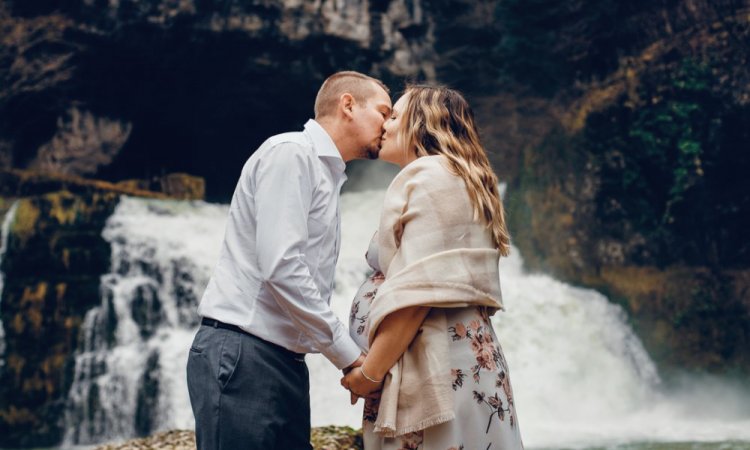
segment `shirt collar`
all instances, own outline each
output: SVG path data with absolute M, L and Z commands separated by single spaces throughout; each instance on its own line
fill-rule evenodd
M 319 123 L 313 119 L 309 119 L 304 125 L 305 131 L 311 139 L 318 156 L 336 158 L 343 162 L 341 155 L 333 140 L 323 127 Z

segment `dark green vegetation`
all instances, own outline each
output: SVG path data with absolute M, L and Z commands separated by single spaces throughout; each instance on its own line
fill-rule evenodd
M 519 169 L 509 188 L 509 215 L 516 242 L 532 268 L 548 270 L 568 280 L 600 289 L 626 308 L 641 339 L 663 369 L 687 368 L 720 372 L 750 370 L 750 245 L 746 230 L 750 229 L 750 129 L 750 28 L 747 2 L 648 2 L 508 2 L 499 6 L 507 34 L 500 42 L 496 55 L 503 55 L 506 79 L 520 84 L 542 99 L 551 118 L 537 140 L 528 142 L 519 155 Z M 545 13 L 532 14 L 531 6 Z

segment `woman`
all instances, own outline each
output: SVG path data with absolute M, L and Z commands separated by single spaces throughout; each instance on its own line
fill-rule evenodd
M 366 256 L 375 273 L 363 284 L 353 303 L 350 318 L 350 333 L 367 354 L 364 364 L 342 377 L 342 384 L 356 396 L 365 396 L 364 439 L 366 449 L 418 449 L 422 450 L 479 449 L 523 449 L 510 382 L 508 368 L 489 317 L 502 307 L 497 259 L 509 253 L 509 238 L 497 189 L 497 180 L 481 145 L 470 108 L 460 93 L 443 87 L 410 86 L 394 106 L 391 118 L 385 123 L 380 158 L 403 167 L 386 193 L 379 229 Z

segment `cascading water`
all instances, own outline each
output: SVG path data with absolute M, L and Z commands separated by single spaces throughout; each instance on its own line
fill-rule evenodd
M 103 236 L 112 246 L 111 271 L 101 279 L 101 304 L 87 313 L 83 326 L 84 340 L 76 357 L 74 381 L 69 395 L 65 421 L 66 444 L 82 444 L 146 434 L 159 429 L 192 427 L 192 415 L 186 393 L 185 364 L 187 351 L 198 322 L 196 307 L 217 257 L 227 207 L 199 202 L 160 201 L 123 198 L 105 226 Z
M 3 259 L 7 250 L 10 227 L 15 217 L 15 213 L 18 203 L 14 202 L 12 206 L 7 211 L 2 221 L 2 225 L 0 229 L 0 268 L 1 269 Z M 0 319 L 0 371 L 2 371 L 5 365 L 5 334 L 2 321 Z M 0 269 L 0 300 L 1 302 L 4 285 L 4 273 Z M 0 302 L 0 313 L 2 310 L 2 306 Z
M 629 442 L 750 440 L 750 392 L 723 382 L 688 381 L 678 392 L 666 392 L 648 355 L 627 324 L 624 312 L 595 291 L 573 287 L 547 276 L 524 273 L 520 254 L 514 247 L 512 256 L 501 261 L 501 273 L 506 310 L 493 318 L 511 370 L 521 429 L 527 447 L 588 447 Z M 198 202 L 175 202 L 125 198 L 109 221 L 103 235 L 112 245 L 112 269 L 102 280 L 102 303 L 85 317 L 85 342 L 76 359 L 75 379 L 70 395 L 66 419 L 67 443 L 98 442 L 154 430 L 193 427 L 185 380 L 185 361 L 197 324 L 195 307 L 217 257 L 228 207 Z M 351 299 L 367 271 L 364 254 L 377 223 L 384 190 L 348 192 L 342 196 L 342 249 L 338 264 L 332 308 L 345 321 Z M 348 394 L 339 385 L 340 372 L 318 354 L 307 357 L 311 375 L 312 425 L 360 425 L 361 403 L 350 407 Z

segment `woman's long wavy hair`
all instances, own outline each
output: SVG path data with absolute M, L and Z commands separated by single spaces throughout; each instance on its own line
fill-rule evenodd
M 490 165 L 486 152 L 481 144 L 471 108 L 468 103 L 459 92 L 442 86 L 408 85 L 404 94 L 408 96 L 401 123 L 405 125 L 399 131 L 398 141 L 405 144 L 405 149 L 415 149 L 417 157 L 432 155 L 444 155 L 449 160 L 452 171 L 465 181 L 474 212 L 474 220 L 482 218 L 491 232 L 494 244 L 502 256 L 508 256 L 510 249 L 510 238 L 505 223 L 504 210 L 498 191 L 498 180 Z

